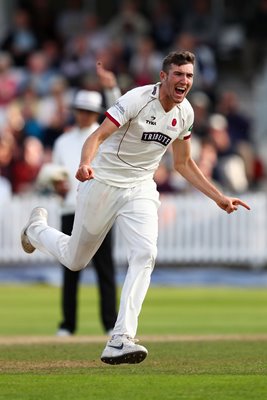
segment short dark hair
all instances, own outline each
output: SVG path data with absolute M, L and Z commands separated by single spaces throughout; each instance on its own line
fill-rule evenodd
M 195 59 L 195 55 L 192 53 L 188 51 L 172 51 L 163 59 L 162 70 L 167 73 L 168 73 L 169 70 L 172 63 L 173 64 L 180 66 L 181 65 L 190 64 L 194 65 Z

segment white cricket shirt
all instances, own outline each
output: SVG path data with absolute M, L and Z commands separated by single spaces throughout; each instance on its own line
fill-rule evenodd
M 167 148 L 174 140 L 178 138 L 182 140 L 190 138 L 194 117 L 194 113 L 192 107 L 187 99 L 168 112 L 165 112 L 159 100 L 159 93 L 160 83 L 139 87 L 131 90 L 119 98 L 115 104 L 107 110 L 106 115 L 119 129 L 102 143 L 101 147 L 92 163 L 95 175 L 95 179 L 102 181 L 109 185 L 121 187 L 132 187 L 144 180 L 152 179 L 161 159 Z

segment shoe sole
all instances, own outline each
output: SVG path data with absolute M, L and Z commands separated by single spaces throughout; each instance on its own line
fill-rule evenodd
M 31 215 L 29 221 L 24 227 L 21 233 L 21 244 L 24 251 L 29 254 L 33 253 L 36 249 L 30 242 L 26 233 L 27 230 L 30 225 L 30 222 L 32 217 L 35 210 L 40 209 L 41 209 L 40 207 L 36 207 L 32 210 Z M 47 218 L 47 212 L 45 209 L 46 215 Z
M 134 351 L 136 352 L 129 353 L 116 357 L 101 357 L 101 361 L 107 364 L 116 365 L 125 363 L 126 364 L 137 364 L 142 362 L 147 357 L 147 353 L 143 351 Z
M 24 251 L 29 254 L 33 253 L 36 249 L 30 242 L 26 234 L 26 230 L 28 226 L 27 226 L 22 230 L 21 237 L 21 244 Z

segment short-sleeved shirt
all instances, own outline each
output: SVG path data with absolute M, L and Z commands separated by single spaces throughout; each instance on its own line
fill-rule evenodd
M 134 187 L 140 182 L 149 179 L 153 179 L 153 175 L 159 164 L 168 146 L 176 139 L 185 140 L 190 138 L 194 115 L 193 109 L 187 99 L 185 99 L 168 112 L 165 112 L 159 100 L 159 93 L 160 83 L 139 87 L 131 90 L 119 98 L 117 102 L 112 107 L 107 110 L 106 115 L 119 129 L 103 142 L 100 149 L 92 163 L 95 175 L 95 179 L 102 181 L 109 185 L 121 187 Z

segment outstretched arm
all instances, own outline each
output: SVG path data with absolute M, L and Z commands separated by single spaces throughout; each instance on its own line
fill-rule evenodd
M 81 158 L 79 167 L 76 173 L 76 177 L 79 181 L 83 182 L 90 179 L 94 178 L 94 172 L 91 166 L 91 163 L 94 158 L 101 143 L 105 140 L 118 129 L 116 125 L 107 118 L 102 122 L 102 123 L 86 140 L 83 146 L 81 154 Z
M 191 157 L 191 147 L 190 140 L 184 140 L 176 139 L 173 144 L 174 166 L 175 170 L 180 173 L 183 177 L 195 187 L 207 196 L 216 202 L 218 206 L 224 210 L 229 214 L 237 210 L 239 205 L 249 210 L 251 209 L 246 203 L 237 198 L 230 197 L 226 196 L 217 189 L 215 185 L 206 178 Z

